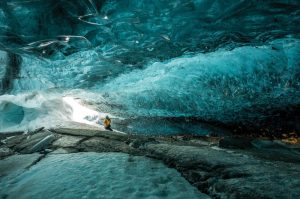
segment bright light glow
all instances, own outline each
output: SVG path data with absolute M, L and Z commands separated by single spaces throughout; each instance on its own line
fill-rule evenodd
M 72 108 L 72 120 L 76 122 L 83 123 L 96 126 L 100 126 L 97 123 L 98 120 L 104 118 L 104 117 L 109 114 L 104 113 L 100 113 L 94 110 L 88 108 L 80 104 L 80 100 L 77 100 L 72 97 L 68 96 L 63 98 L 63 101 L 67 104 Z

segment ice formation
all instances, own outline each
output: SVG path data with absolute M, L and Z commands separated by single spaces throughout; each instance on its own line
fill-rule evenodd
M 54 1 L 40 0 L 34 1 L 9 0 L 0 2 L 0 131 L 34 128 L 38 126 L 54 126 L 70 120 L 96 124 L 94 120 L 83 118 L 92 118 L 98 113 L 108 113 L 121 120 L 119 127 L 126 131 L 140 131 L 146 133 L 157 131 L 162 133 L 197 132 L 197 122 L 214 122 L 226 125 L 262 126 L 267 125 L 286 130 L 299 130 L 299 117 L 294 113 L 299 113 L 300 87 L 300 58 L 299 22 L 300 3 L 296 0 L 273 0 L 265 1 L 231 0 L 227 1 L 209 0 L 141 1 L 137 0 L 113 1 L 88 0 L 80 1 Z M 80 118 L 73 116 L 81 110 L 65 102 L 66 97 L 76 99 L 87 111 Z M 188 127 L 178 123 L 181 119 L 195 122 Z M 165 125 L 162 129 L 154 130 L 157 123 Z M 279 121 L 291 121 L 283 127 Z

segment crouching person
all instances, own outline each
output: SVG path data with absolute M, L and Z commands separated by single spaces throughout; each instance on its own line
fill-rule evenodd
M 111 120 L 108 115 L 107 115 L 104 120 L 103 123 L 104 128 L 107 130 L 113 131 L 111 127 Z

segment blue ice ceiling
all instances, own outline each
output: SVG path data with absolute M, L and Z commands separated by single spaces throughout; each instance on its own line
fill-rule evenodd
M 299 109 L 300 99 L 300 39 L 300 2 L 296 0 L 239 0 L 174 0 L 170 1 L 148 0 L 143 1 L 135 0 L 112 1 L 88 0 L 75 1 L 65 0 L 9 0 L 0 2 L 0 94 L 0 111 L 0 129 L 23 125 L 39 118 L 46 118 L 51 115 L 69 120 L 68 113 L 73 112 L 64 106 L 60 99 L 67 95 L 77 98 L 94 110 L 111 114 L 122 119 L 118 127 L 126 131 L 136 131 L 143 128 L 143 132 L 188 132 L 193 128 L 192 132 L 197 132 L 198 121 L 228 125 L 257 127 L 269 125 L 290 130 L 299 129 L 298 119 L 295 115 Z M 183 117 L 185 123 L 193 122 L 188 125 L 179 123 Z M 166 128 L 156 128 L 165 124 Z M 45 124 L 46 119 L 38 122 Z M 291 124 L 284 124 L 288 119 Z M 278 121 L 284 121 L 277 126 Z

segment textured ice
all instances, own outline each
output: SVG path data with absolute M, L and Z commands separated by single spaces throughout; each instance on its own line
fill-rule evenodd
M 1 188 L 0 193 L 7 198 L 17 198 L 22 199 L 41 198 L 101 198 L 105 199 L 112 198 L 168 198 L 172 199 L 193 198 L 210 198 L 201 193 L 194 187 L 189 184 L 176 170 L 168 168 L 161 163 L 147 158 L 141 157 L 130 156 L 126 154 L 110 153 L 103 154 L 91 153 L 80 153 L 78 154 L 69 154 L 51 155 L 37 164 L 33 166 L 27 171 L 15 178 L 8 180 L 4 178 L 0 180 Z
M 77 81 L 87 81 L 84 77 L 80 77 L 82 73 L 66 73 L 65 75 L 76 75 L 69 78 L 63 78 L 63 72 L 57 72 L 55 68 L 48 67 L 50 71 L 41 69 L 37 70 L 28 63 L 21 69 L 21 74 L 38 71 L 40 73 L 32 76 L 38 77 L 38 81 L 32 78 L 16 80 L 13 91 L 14 95 L 4 95 L 0 97 L 0 102 L 2 109 L 2 128 L 13 124 L 7 121 L 16 114 L 15 120 L 9 120 L 22 126 L 31 121 L 40 125 L 49 126 L 53 123 L 71 120 L 88 123 L 87 118 L 93 118 L 99 112 L 109 112 L 120 117 L 176 117 L 180 116 L 187 117 L 198 117 L 203 119 L 227 122 L 248 122 L 268 116 L 256 110 L 261 109 L 275 109 L 283 106 L 291 106 L 299 104 L 300 94 L 299 86 L 300 61 L 295 58 L 300 56 L 300 42 L 295 39 L 275 40 L 271 46 L 251 47 L 240 47 L 230 51 L 220 50 L 216 52 L 184 56 L 167 61 L 150 64 L 143 69 L 137 69 L 119 76 L 109 81 L 104 82 L 90 82 L 95 85 L 84 90 L 80 89 L 71 90 Z M 92 110 L 72 105 L 72 98 L 64 98 L 65 95 L 81 98 L 93 105 Z M 57 87 L 67 87 L 67 92 L 53 88 L 53 84 L 61 84 Z M 43 87 L 49 90 L 45 92 L 38 91 Z M 32 64 L 33 66 L 42 68 L 43 65 Z M 28 92 L 23 94 L 16 94 L 23 90 Z M 90 73 L 96 72 L 91 69 Z
M 242 47 L 229 51 L 222 50 L 212 53 L 204 54 L 200 54 L 173 59 L 167 62 L 158 62 L 150 65 L 143 70 L 136 70 L 130 73 L 124 74 L 105 85 L 101 90 L 110 93 L 109 99 L 117 104 L 126 106 L 126 111 L 136 115 L 147 116 L 160 116 L 164 117 L 179 116 L 191 116 L 227 122 L 259 119 L 264 116 L 256 112 L 258 107 L 266 107 L 275 109 L 285 104 L 285 106 L 300 104 L 299 76 L 300 70 L 300 61 L 295 57 L 300 57 L 300 42 L 297 40 L 278 40 L 271 44 L 277 47 L 274 50 L 271 46 L 251 47 Z
M 0 130 L 33 128 L 35 126 L 51 126 L 56 123 L 73 120 L 88 123 L 95 115 L 93 111 L 112 114 L 119 118 L 143 120 L 154 119 L 155 123 L 162 118 L 195 118 L 199 120 L 248 125 L 259 124 L 267 118 L 278 117 L 273 111 L 289 111 L 299 106 L 300 49 L 299 32 L 299 22 L 300 2 L 295 0 L 250 1 L 242 0 L 191 0 L 141 1 L 137 0 L 113 1 L 92 0 L 74 1 L 63 0 L 56 2 L 44 0 L 27 1 L 19 0 L 9 0 L 0 2 L 0 98 Z M 81 117 L 73 116 L 81 110 L 65 104 L 64 97 L 80 98 L 81 103 L 92 111 Z M 183 126 L 175 127 L 167 122 L 160 122 L 169 127 L 159 128 L 161 132 L 175 132 L 188 130 Z M 145 132 L 153 130 L 153 125 L 142 123 Z M 124 124 L 124 130 L 129 129 L 132 124 Z

